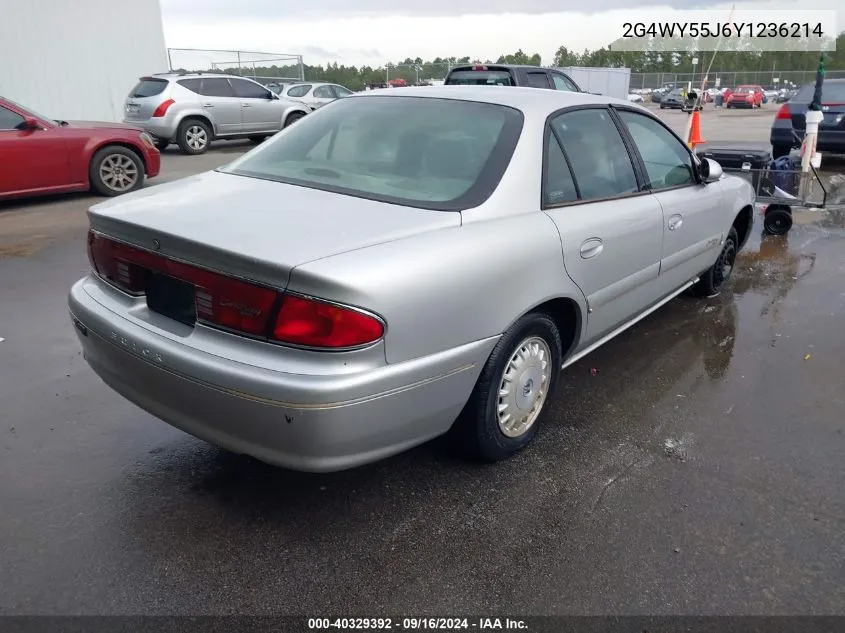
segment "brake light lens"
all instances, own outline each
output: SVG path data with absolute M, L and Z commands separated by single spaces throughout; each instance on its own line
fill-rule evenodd
M 791 119 L 791 112 L 787 104 L 783 104 L 778 110 L 776 116 L 776 120 L 780 120 Z
M 154 119 L 155 118 L 163 117 L 167 111 L 175 102 L 173 99 L 168 99 L 160 104 L 151 115 Z
M 311 299 L 287 295 L 284 299 L 271 336 L 277 341 L 303 346 L 325 348 L 340 348 L 355 347 L 375 342 L 384 335 L 384 327 L 380 320 L 358 311 Z
M 486 66 L 482 65 L 474 65 L 472 68 L 473 71 L 485 71 L 489 69 Z
M 92 267 L 101 278 L 128 294 L 138 297 L 145 295 L 151 273 L 161 273 L 194 286 L 194 300 L 197 320 L 207 325 L 277 342 L 319 348 L 335 349 L 360 346 L 374 342 L 384 335 L 384 325 L 379 319 L 357 310 L 318 300 L 288 295 L 283 297 L 279 291 L 178 261 L 113 240 L 93 231 L 88 232 L 88 256 Z

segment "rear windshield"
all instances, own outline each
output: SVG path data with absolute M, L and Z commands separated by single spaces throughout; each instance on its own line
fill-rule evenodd
M 309 115 L 271 140 L 220 170 L 229 173 L 271 180 L 375 200 L 434 210 L 455 211 L 480 205 L 494 190 L 506 168 L 522 129 L 523 115 L 516 109 L 492 104 L 446 99 L 384 96 L 353 97 L 337 100 Z
M 146 78 L 140 80 L 138 84 L 132 89 L 129 96 L 132 98 L 141 98 L 155 96 L 161 93 L 167 85 L 167 80 Z
M 836 82 L 838 83 L 825 82 L 822 87 L 822 104 L 845 103 L 845 82 Z M 814 84 L 810 84 L 802 87 L 792 100 L 796 102 L 804 102 L 811 103 L 815 88 Z
M 500 71 L 464 70 L 451 72 L 445 81 L 445 85 L 494 85 L 511 86 L 515 85 L 512 79 L 510 72 L 505 70 Z

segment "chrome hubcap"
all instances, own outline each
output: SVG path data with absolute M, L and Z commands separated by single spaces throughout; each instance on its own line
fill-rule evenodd
M 195 125 L 188 128 L 186 132 L 186 140 L 187 144 L 191 149 L 198 150 L 204 149 L 208 141 L 207 135 L 205 129 L 200 126 Z
M 505 436 L 513 438 L 523 435 L 535 422 L 544 404 L 548 391 L 551 356 L 550 350 L 546 342 L 540 337 L 530 337 L 519 344 L 506 366 L 500 383 L 498 396 L 497 419 L 500 429 Z
M 134 162 L 127 156 L 120 154 L 114 154 L 108 156 L 101 162 L 99 170 L 100 177 L 107 187 L 115 191 L 125 191 L 132 188 L 137 182 L 139 176 L 138 169 Z

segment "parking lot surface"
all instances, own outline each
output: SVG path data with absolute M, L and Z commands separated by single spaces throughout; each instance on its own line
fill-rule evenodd
M 728 291 L 707 301 L 682 296 L 563 373 L 550 418 L 533 445 L 513 459 L 490 467 L 459 462 L 440 441 L 353 471 L 326 475 L 292 473 L 221 451 L 154 419 L 110 391 L 85 364 L 67 313 L 66 292 L 87 271 L 85 210 L 96 198 L 80 195 L 0 206 L 0 614 L 261 614 L 426 615 L 487 614 L 845 614 L 845 379 L 841 368 L 845 354 L 845 219 L 840 212 L 801 212 L 787 237 L 762 237 L 760 217 Z M 703 133 L 708 142 L 745 140 L 765 145 L 774 106 L 762 112 L 704 112 Z M 165 152 L 160 182 L 214 168 L 250 145 L 229 143 L 198 158 Z M 667 111 L 662 117 L 682 130 L 686 115 Z

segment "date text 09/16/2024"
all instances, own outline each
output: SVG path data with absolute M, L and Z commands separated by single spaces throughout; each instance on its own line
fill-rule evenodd
M 683 38 L 687 37 L 696 38 L 743 38 L 824 38 L 824 32 L 821 23 L 811 23 L 785 22 L 781 23 L 769 22 L 669 22 L 633 23 L 625 22 L 623 26 L 622 38 Z
M 376 631 L 407 630 L 529 630 L 526 620 L 507 618 L 488 617 L 470 618 L 404 617 L 398 618 L 308 618 L 308 629 L 315 630 L 347 629 Z

